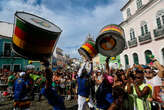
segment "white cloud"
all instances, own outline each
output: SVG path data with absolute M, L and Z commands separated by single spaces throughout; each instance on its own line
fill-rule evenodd
M 114 2 L 113 3 L 106 6 L 97 6 L 94 10 L 90 11 L 91 10 L 85 10 L 85 13 L 80 14 L 76 15 L 74 13 L 68 12 L 66 10 L 65 14 L 63 11 L 61 14 L 54 13 L 54 11 L 47 8 L 44 4 L 38 5 L 32 5 L 37 1 L 33 0 L 28 0 L 28 2 L 26 3 L 22 1 L 24 0 L 9 0 L 2 4 L 6 4 L 1 6 L 3 10 L 0 11 L 0 16 L 1 14 L 0 20 L 3 21 L 13 22 L 14 20 L 14 13 L 17 11 L 24 11 L 35 14 L 51 21 L 55 24 L 57 24 L 63 31 L 61 35 L 61 37 L 58 43 L 58 46 L 65 50 L 64 51 L 69 53 L 74 56 L 78 56 L 76 49 L 81 46 L 81 45 L 84 41 L 86 36 L 90 33 L 96 38 L 97 35 L 101 28 L 106 25 L 113 23 L 119 24 L 121 21 L 122 14 L 121 16 L 120 8 L 128 1 L 126 0 L 114 0 Z M 70 47 L 69 49 L 65 47 Z

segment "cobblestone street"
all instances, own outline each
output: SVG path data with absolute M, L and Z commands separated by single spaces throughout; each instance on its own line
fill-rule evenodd
M 52 106 L 49 105 L 46 99 L 42 99 L 40 102 L 36 101 L 33 101 L 31 105 L 30 110 L 52 110 Z M 66 110 L 77 110 L 77 104 L 75 100 L 70 100 L 72 101 L 65 101 Z M 13 102 L 14 101 L 6 101 L 0 104 L 0 110 L 13 110 L 12 106 Z

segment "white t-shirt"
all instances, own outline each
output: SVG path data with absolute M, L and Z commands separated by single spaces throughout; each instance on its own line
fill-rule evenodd
M 157 75 L 151 79 L 150 80 L 145 77 L 146 83 L 152 90 L 152 92 L 153 94 L 153 90 L 154 86 L 161 86 L 162 85 L 162 81 L 160 77 Z

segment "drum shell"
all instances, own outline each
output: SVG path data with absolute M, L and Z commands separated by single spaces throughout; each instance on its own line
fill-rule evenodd
M 27 58 L 33 60 L 40 60 L 51 57 L 52 55 L 57 42 L 62 31 L 60 32 L 54 32 L 43 29 L 32 24 L 24 20 L 18 16 L 17 17 L 17 13 L 15 13 L 15 19 L 14 30 L 12 40 L 13 50 L 19 55 L 25 58 Z M 34 14 L 33 16 L 35 16 Z
M 96 40 L 96 45 L 97 51 L 103 55 L 108 57 L 120 55 L 119 54 L 124 50 L 125 46 L 124 32 L 123 30 L 120 26 L 113 24 L 109 25 L 108 25 L 102 28 Z M 115 46 L 112 48 L 110 49 L 112 50 L 104 50 L 104 49 L 100 47 L 100 44 L 101 40 L 105 38 L 107 36 L 114 36 L 111 38 L 113 38 L 115 42 Z
M 82 45 L 78 50 L 79 54 L 83 56 L 85 59 L 89 60 L 93 58 L 98 54 L 95 46 L 95 42 L 91 41 L 88 41 Z

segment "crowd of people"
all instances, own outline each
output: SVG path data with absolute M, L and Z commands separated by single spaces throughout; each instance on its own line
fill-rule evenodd
M 78 110 L 85 110 L 89 109 L 94 110 L 160 110 L 164 109 L 164 66 L 159 63 L 155 58 L 152 58 L 152 63 L 145 65 L 135 65 L 135 64 L 131 67 L 127 69 L 113 69 L 109 67 L 109 57 L 106 60 L 106 66 L 105 70 L 93 70 L 93 64 L 92 60 L 84 61 L 80 68 L 72 71 L 63 69 L 59 69 L 53 72 L 51 69 L 47 68 L 43 71 L 34 71 L 35 67 L 31 64 L 27 66 L 26 71 L 22 72 L 8 72 L 8 74 L 1 74 L 1 82 L 9 84 L 7 90 L 10 97 L 13 97 L 14 101 L 14 106 L 15 110 L 19 110 L 20 108 L 24 110 L 29 110 L 30 106 L 30 101 L 35 99 L 35 93 L 38 93 L 38 101 L 40 101 L 43 94 L 48 101 L 49 104 L 52 105 L 54 110 L 64 110 L 66 109 L 64 105 L 64 100 L 77 100 Z
M 159 110 L 163 109 L 163 105 L 164 99 L 163 101 L 164 90 L 163 92 L 164 84 L 164 66 L 162 65 L 154 58 L 150 59 L 153 61 L 150 64 L 146 65 L 135 65 L 135 63 L 132 67 L 125 70 L 121 69 L 118 69 L 114 70 L 110 69 L 109 64 L 108 58 L 107 57 L 106 64 L 106 69 L 103 73 L 98 71 L 96 73 L 94 72 L 90 72 L 90 75 L 84 74 L 87 73 L 83 67 L 82 71 L 79 73 L 83 74 L 79 77 L 78 87 L 84 89 L 77 89 L 79 90 L 78 94 L 78 98 L 79 110 L 83 110 L 85 108 L 86 104 L 91 105 L 89 103 L 85 103 L 85 99 L 91 96 L 91 100 L 95 100 L 90 102 L 95 102 L 95 106 L 90 106 L 100 110 Z M 90 76 L 93 83 L 88 83 L 92 85 L 87 86 L 80 80 L 85 80 L 85 81 L 89 80 Z M 86 92 L 92 89 L 94 88 L 94 91 L 90 92 Z M 88 89 L 86 88 L 89 87 Z

